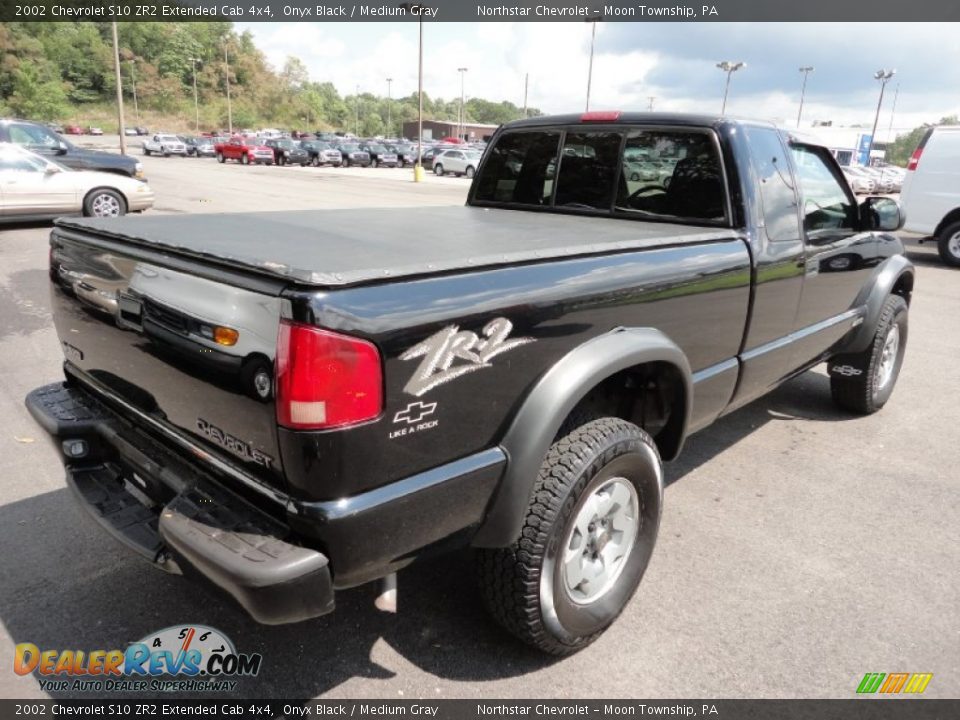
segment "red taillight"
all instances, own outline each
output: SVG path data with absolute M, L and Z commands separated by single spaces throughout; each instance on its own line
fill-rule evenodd
M 590 111 L 582 114 L 580 118 L 581 122 L 613 122 L 619 119 L 621 112 L 619 111 Z
M 292 322 L 282 320 L 277 343 L 276 378 L 277 392 L 276 400 L 277 418 L 280 425 L 293 429 L 323 429 L 349 425 L 373 419 L 382 412 L 383 394 L 382 368 L 380 355 L 375 345 L 367 341 Z
M 909 171 L 915 171 L 919 163 L 923 150 L 922 146 L 916 149 L 911 156 L 908 162 L 907 169 Z

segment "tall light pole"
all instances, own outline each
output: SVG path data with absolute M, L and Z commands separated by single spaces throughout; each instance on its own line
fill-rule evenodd
M 398 6 L 406 12 L 416 13 L 418 18 L 418 137 L 417 141 L 418 145 L 417 160 L 414 166 L 414 182 L 421 182 L 424 176 L 422 164 L 423 105 L 423 18 L 424 10 L 429 9 L 427 5 L 411 2 L 406 2 Z
M 120 67 L 119 50 L 116 21 L 112 21 L 112 36 L 113 42 L 114 62 L 118 115 L 120 139 L 120 146 L 121 154 L 126 154 L 125 125 L 123 106 L 122 87 Z
M 731 75 L 735 72 L 747 66 L 746 63 L 741 61 L 731 62 L 733 61 L 723 61 L 716 64 L 716 66 L 727 74 L 724 94 L 721 114 L 725 114 L 725 110 L 728 96 Z
M 896 72 L 895 69 L 888 70 L 880 69 L 874 73 L 874 79 L 880 81 L 881 85 L 881 89 L 878 101 L 876 113 L 868 149 L 867 156 L 866 165 L 870 167 L 872 150 L 875 140 L 875 135 L 884 94 L 885 86 L 887 82 L 891 79 Z
M 525 76 L 524 91 L 523 110 L 522 117 L 525 119 L 527 116 L 528 92 L 529 80 L 529 73 L 526 73 Z
M 199 136 L 199 112 L 198 99 L 197 76 L 197 63 L 202 61 L 198 58 L 190 58 L 192 64 L 193 74 L 193 85 L 195 104 L 195 131 Z
M 359 139 L 359 111 L 360 93 L 360 89 L 359 85 L 356 86 L 355 105 L 355 134 Z
M 460 73 L 461 81 L 460 118 L 460 126 L 458 129 L 458 139 L 464 140 L 465 128 L 465 119 L 464 96 L 464 92 L 465 86 L 464 82 L 465 74 L 469 69 L 465 67 L 460 67 L 456 70 Z
M 653 111 L 654 109 L 654 102 L 656 98 L 655 96 L 648 96 L 649 103 L 648 106 L 648 111 Z
M 227 39 L 225 37 L 224 42 L 225 74 L 226 94 L 228 114 L 228 131 L 231 136 L 233 133 L 231 96 L 230 93 L 229 67 Z
M 392 119 L 391 114 L 391 86 L 393 79 L 391 78 L 385 78 L 388 85 L 388 111 L 387 132 L 386 134 L 388 138 L 392 137 L 391 132 Z
M 589 59 L 588 74 L 586 97 L 586 103 L 585 110 L 589 112 L 592 78 L 592 71 L 594 54 L 595 42 L 596 21 L 591 21 L 591 39 Z
M 888 139 L 892 134 L 892 128 L 894 121 L 895 111 L 899 93 L 899 81 L 896 87 L 891 111 L 890 122 L 888 128 Z M 880 175 L 882 180 L 885 168 L 887 167 L 886 163 L 881 167 L 881 171 Z
M 135 58 L 130 60 L 131 76 L 133 98 L 135 110 L 135 115 L 138 127 L 140 123 L 136 86 L 135 67 Z
M 808 74 L 816 69 L 812 66 L 799 67 L 799 72 L 803 73 L 803 79 L 800 100 L 800 104 L 797 119 L 797 127 L 800 127 L 802 111 L 803 107 Z

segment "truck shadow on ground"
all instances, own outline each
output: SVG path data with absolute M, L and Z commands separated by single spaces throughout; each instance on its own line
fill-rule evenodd
M 31 642 L 41 649 L 120 649 L 162 628 L 194 623 L 214 626 L 232 639 L 240 653 L 261 653 L 264 661 L 258 677 L 241 679 L 231 698 L 306 698 L 332 692 L 352 678 L 392 679 L 405 661 L 443 680 L 480 681 L 522 676 L 558 662 L 514 641 L 488 619 L 477 593 L 468 551 L 420 563 L 399 574 L 399 614 L 387 615 L 374 609 L 374 585 L 339 592 L 334 614 L 292 626 L 265 627 L 254 623 L 228 599 L 203 586 L 152 569 L 105 536 L 75 503 L 69 491 L 63 488 L 0 507 L 0 544 L 6 551 L 0 555 L 0 618 L 15 643 Z M 831 420 L 851 417 L 833 409 L 826 377 L 808 372 L 765 398 L 743 408 L 692 438 L 680 461 L 668 466 L 668 483 L 673 483 L 768 422 L 782 418 Z M 405 696 L 429 693 L 420 678 Z M 81 692 L 49 692 L 57 698 L 84 697 Z

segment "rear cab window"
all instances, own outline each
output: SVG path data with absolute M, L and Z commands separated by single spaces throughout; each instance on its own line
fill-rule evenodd
M 519 129 L 504 131 L 489 149 L 474 188 L 472 202 L 525 209 L 535 208 L 697 224 L 719 225 L 728 222 L 728 204 L 723 169 L 718 146 L 712 131 L 705 128 L 661 128 L 632 126 L 594 127 L 580 125 L 567 128 Z

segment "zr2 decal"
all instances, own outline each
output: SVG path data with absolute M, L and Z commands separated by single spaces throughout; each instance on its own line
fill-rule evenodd
M 513 326 L 509 320 L 501 317 L 490 321 L 482 330 L 483 339 L 471 331 L 461 331 L 457 325 L 448 326 L 403 353 L 399 358 L 405 361 L 419 357 L 423 358 L 410 380 L 403 391 L 418 398 L 432 389 L 468 373 L 490 366 L 493 358 L 503 353 L 525 344 L 534 342 L 533 338 L 508 338 Z

